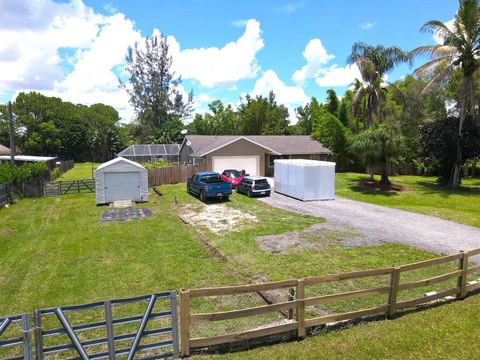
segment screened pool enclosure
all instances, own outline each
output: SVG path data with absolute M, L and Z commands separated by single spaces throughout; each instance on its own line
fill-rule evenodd
M 161 160 L 172 163 L 178 163 L 179 157 L 180 144 L 144 144 L 140 145 L 132 145 L 123 150 L 117 154 L 117 156 L 129 159 L 138 162 L 154 162 L 158 160 Z

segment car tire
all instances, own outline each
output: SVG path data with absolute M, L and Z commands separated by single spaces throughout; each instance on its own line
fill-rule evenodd
M 253 194 L 251 190 L 249 189 L 247 192 L 248 197 L 251 198 L 253 197 Z
M 225 201 L 229 201 L 229 196 L 226 196 L 222 199 Z
M 190 194 L 191 194 L 191 191 L 190 186 L 191 185 L 187 184 L 187 193 Z
M 201 191 L 199 197 L 200 201 L 204 202 L 204 204 L 207 200 L 207 198 L 204 192 L 205 191 Z

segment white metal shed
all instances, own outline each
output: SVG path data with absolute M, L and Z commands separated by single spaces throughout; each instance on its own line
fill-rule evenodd
M 107 204 L 119 200 L 131 200 L 137 202 L 148 202 L 148 171 L 141 165 L 133 161 L 120 157 L 118 157 L 99 166 L 95 171 L 96 199 L 96 204 Z
M 274 160 L 274 172 L 275 176 L 274 185 L 274 191 L 282 194 L 296 198 L 303 201 L 310 200 L 329 200 L 334 199 L 335 193 L 335 163 L 331 162 L 311 160 L 291 159 L 293 160 Z

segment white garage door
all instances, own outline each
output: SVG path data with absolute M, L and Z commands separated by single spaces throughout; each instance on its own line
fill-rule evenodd
M 120 172 L 118 173 L 105 173 L 105 199 L 107 203 L 119 200 L 125 200 L 140 201 L 140 173 L 136 172 Z
M 212 171 L 221 173 L 227 169 L 245 170 L 248 175 L 255 176 L 259 175 L 260 165 L 260 156 L 213 156 L 212 159 Z

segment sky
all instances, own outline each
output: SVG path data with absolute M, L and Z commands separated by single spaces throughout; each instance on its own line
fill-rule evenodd
M 340 0 L 332 1 L 310 0 L 291 1 L 273 0 L 67 0 L 0 0 L 0 104 L 13 100 L 20 91 L 36 91 L 48 96 L 57 96 L 67 101 L 89 105 L 100 102 L 113 106 L 118 110 L 123 122 L 134 120 L 134 112 L 128 102 L 128 94 L 119 85 L 119 78 L 125 79 L 125 56 L 127 48 L 158 31 L 168 37 L 175 74 L 183 76 L 182 88 L 185 93 L 193 90 L 195 112 L 205 113 L 211 101 L 218 99 L 227 104 L 237 105 L 244 95 L 266 95 L 273 89 L 279 103 L 286 105 L 294 122 L 294 108 L 306 104 L 313 95 L 322 102 L 325 98 L 326 90 L 332 88 L 341 96 L 359 74 L 355 65 L 348 65 L 345 60 L 350 53 L 353 43 L 361 41 L 371 45 L 398 46 L 405 50 L 410 50 L 418 46 L 436 43 L 434 36 L 420 32 L 421 25 L 430 20 L 451 21 L 458 7 L 457 0 L 404 0 L 400 1 L 370 0 Z M 426 60 L 418 58 L 412 67 L 401 65 L 388 74 L 388 81 L 397 81 Z

